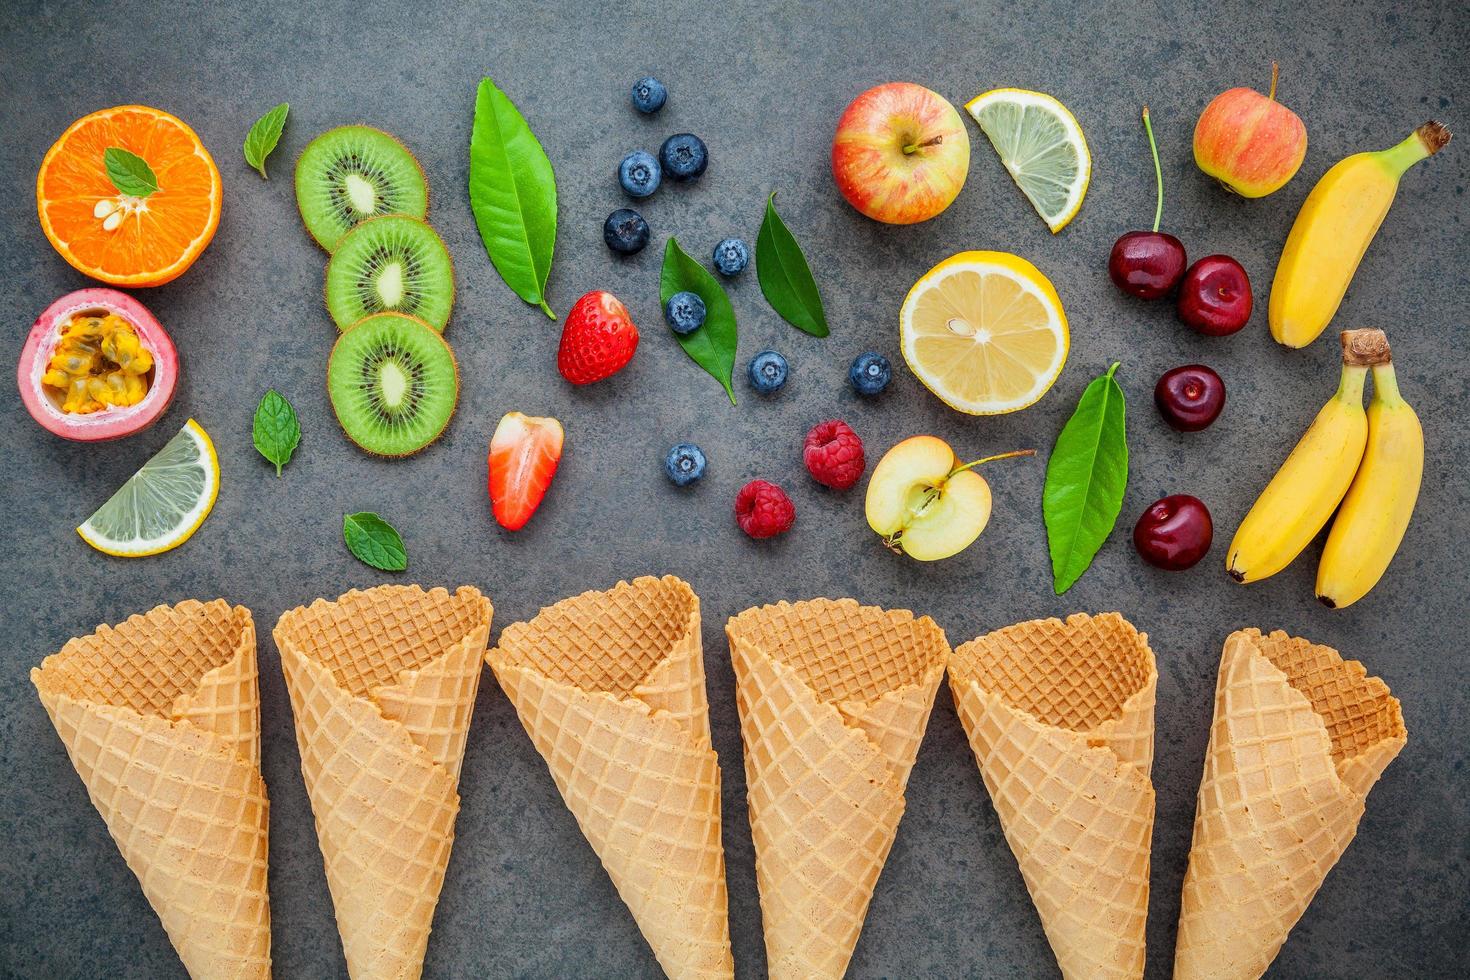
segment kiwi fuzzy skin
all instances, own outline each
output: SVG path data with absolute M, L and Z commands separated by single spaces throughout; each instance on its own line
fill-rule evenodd
M 404 459 L 423 451 L 433 444 L 442 436 L 457 412 L 460 378 L 457 359 L 452 348 L 444 338 L 427 323 L 410 315 L 390 312 L 374 314 L 362 320 L 340 333 L 327 360 L 327 369 L 323 376 L 324 383 L 327 388 L 334 415 L 348 440 L 359 449 L 371 456 L 382 459 Z M 331 355 L 353 329 L 370 318 L 392 316 L 414 321 L 423 326 L 442 343 L 448 351 L 453 369 L 455 400 L 450 412 L 439 430 L 421 446 L 407 452 L 397 454 L 377 452 L 356 441 L 344 423 L 335 403 L 330 396 L 330 371 Z
M 385 131 L 364 123 L 354 123 L 341 125 L 322 132 L 307 144 L 298 155 L 293 172 L 293 190 L 295 174 L 299 172 L 302 159 L 307 151 L 317 139 L 342 129 L 359 128 L 371 130 L 390 140 L 402 149 L 417 169 L 424 187 L 425 213 L 421 219 L 426 221 L 432 205 L 432 191 L 422 166 L 413 152 L 403 141 Z M 312 232 L 301 209 L 300 195 L 295 195 L 298 215 L 310 238 L 330 255 L 334 251 L 320 242 Z
M 410 215 L 392 214 L 373 216 L 364 220 L 342 236 L 344 240 L 347 235 L 372 222 L 387 218 L 404 219 L 418 222 L 430 228 L 440 239 L 442 244 L 442 238 L 427 220 Z M 451 314 L 452 310 L 455 286 L 457 282 L 457 271 L 454 264 L 453 255 L 449 250 L 446 243 L 444 243 L 444 250 L 449 263 L 451 302 Z M 337 326 L 340 332 L 344 332 L 357 324 L 350 324 L 344 327 L 336 323 L 335 319 L 332 315 L 327 296 L 327 280 L 324 272 L 322 291 L 322 299 L 329 316 Z M 442 335 L 448 324 L 447 320 L 444 328 L 435 328 L 433 324 L 411 314 L 401 313 L 400 315 L 422 322 L 432 330 Z M 380 312 L 398 312 L 389 310 Z M 369 316 L 378 314 L 367 314 Z

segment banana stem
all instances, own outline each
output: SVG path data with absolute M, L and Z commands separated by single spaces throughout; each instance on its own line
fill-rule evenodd
M 1371 368 L 1374 385 L 1373 400 L 1381 404 L 1392 406 L 1402 404 L 1403 400 L 1398 388 L 1394 366 L 1391 361 L 1376 365 Z
M 1347 402 L 1361 407 L 1364 387 L 1369 368 L 1361 365 L 1344 362 L 1342 368 L 1339 386 L 1334 397 L 1338 400 Z
M 1146 104 L 1142 111 L 1142 117 L 1150 145 L 1156 177 L 1156 212 L 1152 231 L 1158 232 L 1161 222 L 1163 203 L 1163 186 L 1160 160 L 1154 135 L 1151 127 L 1150 114 Z
M 1431 121 L 1424 124 L 1395 146 L 1374 154 L 1394 176 L 1400 176 L 1417 163 L 1435 154 L 1450 141 L 1451 135 L 1448 129 L 1439 123 Z

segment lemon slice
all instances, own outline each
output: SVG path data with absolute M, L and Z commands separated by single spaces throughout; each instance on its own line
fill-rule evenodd
M 168 551 L 186 541 L 207 517 L 216 499 L 219 483 L 218 459 L 210 437 L 193 418 L 76 530 L 95 549 L 118 557 L 140 557 Z
M 1043 93 L 1016 89 L 995 89 L 976 97 L 965 106 L 992 143 L 1012 177 L 1054 234 L 1067 225 L 1078 213 L 1090 181 L 1091 159 L 1084 135 L 1074 116 L 1056 99 Z
M 1063 307 L 1051 282 L 1031 263 L 1007 252 L 969 251 L 952 256 L 928 271 L 910 290 L 900 311 L 901 351 L 913 373 L 938 397 L 955 410 L 976 415 L 1002 414 L 1022 409 L 1036 402 L 1055 383 L 1069 352 L 1069 332 Z

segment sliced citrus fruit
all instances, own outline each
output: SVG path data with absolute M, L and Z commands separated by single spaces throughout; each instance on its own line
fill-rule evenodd
M 1006 88 L 989 91 L 968 102 L 966 108 L 989 139 L 1012 177 L 1054 234 L 1061 230 L 1078 214 L 1090 181 L 1091 158 L 1082 130 L 1073 115 L 1053 96 L 1026 90 Z
M 1051 282 L 1029 261 L 1008 253 L 970 250 L 945 259 L 920 278 L 907 295 L 900 312 L 900 337 L 903 354 L 911 370 L 935 395 L 956 410 L 975 415 L 1002 414 L 1022 409 L 1036 402 L 1053 385 L 1065 362 L 1069 348 L 1068 326 L 1062 304 Z
M 77 529 L 82 538 L 95 549 L 118 557 L 141 557 L 169 550 L 185 542 L 207 517 L 216 499 L 219 483 L 218 459 L 208 434 L 192 419 Z
M 187 269 L 210 243 L 219 222 L 222 196 L 220 175 L 210 155 L 192 129 L 168 112 L 131 104 L 95 112 L 74 122 L 45 154 L 37 178 L 37 207 L 44 234 L 66 261 L 84 274 L 117 286 L 154 286 L 170 281 Z M 109 148 L 124 151 L 146 163 L 157 189 L 147 193 L 130 184 L 121 190 L 110 176 L 106 159 Z

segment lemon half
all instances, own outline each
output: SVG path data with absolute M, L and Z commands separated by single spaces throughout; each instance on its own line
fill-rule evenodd
M 1006 87 L 986 92 L 967 103 L 966 108 L 990 140 L 1013 179 L 1054 234 L 1067 225 L 1079 211 L 1089 184 L 1092 166 L 1090 154 L 1080 125 L 1064 105 L 1048 94 Z
M 218 458 L 209 435 L 192 419 L 76 530 L 94 549 L 119 557 L 141 557 L 169 550 L 185 542 L 207 517 L 215 501 L 219 484 Z
M 1041 398 L 1060 374 L 1069 350 L 1069 332 L 1062 304 L 1051 282 L 1029 261 L 1005 252 L 969 251 L 952 256 L 928 271 L 910 290 L 900 311 L 900 337 L 902 352 L 911 370 L 935 395 L 956 410 L 975 415 L 1003 414 L 1023 409 Z

